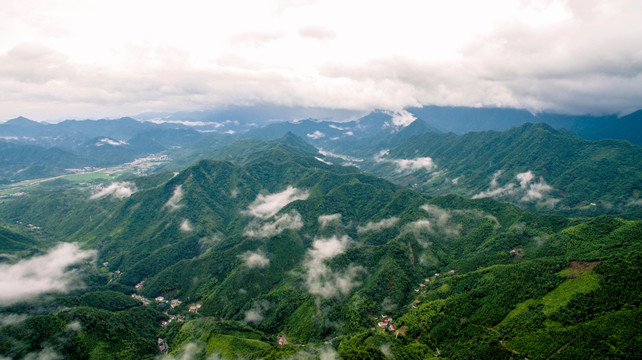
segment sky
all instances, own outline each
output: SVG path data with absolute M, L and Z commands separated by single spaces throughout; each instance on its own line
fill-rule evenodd
M 201 110 L 234 105 L 268 104 L 365 110 L 377 109 L 398 110 L 409 106 L 438 105 L 511 107 L 567 113 L 628 113 L 642 107 L 642 2 L 637 0 L 541 0 L 529 1 L 507 0 L 412 0 L 379 1 L 375 0 L 239 0 L 235 1 L 91 0 L 2 0 L 0 19 L 0 121 L 22 115 L 37 120 L 116 117 L 151 111 Z

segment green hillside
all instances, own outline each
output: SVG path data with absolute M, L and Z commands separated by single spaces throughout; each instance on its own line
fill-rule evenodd
M 556 130 L 545 124 L 526 124 L 503 132 L 474 132 L 460 135 L 429 132 L 415 136 L 403 143 L 390 148 L 389 152 L 373 161 L 371 157 L 361 165 L 363 169 L 430 195 L 440 195 L 456 193 L 469 197 L 492 197 L 542 211 L 552 210 L 581 215 L 597 215 L 603 213 L 623 213 L 639 207 L 642 185 L 642 148 L 623 141 L 611 140 L 593 141 L 585 140 L 565 130 Z M 424 157 L 432 159 L 431 167 L 400 169 L 399 160 L 411 160 Z
M 24 314 L 27 319 L 0 327 L 0 353 L 15 359 L 45 349 L 69 358 L 152 358 L 160 354 L 156 339 L 161 338 L 174 356 L 268 359 L 340 357 L 344 359 L 507 358 L 639 358 L 642 255 L 642 223 L 609 216 L 577 218 L 540 214 L 491 198 L 467 199 L 457 195 L 430 197 L 354 169 L 324 163 L 294 139 L 275 142 L 249 141 L 236 143 L 218 150 L 228 160 L 203 160 L 176 174 L 129 180 L 138 190 L 125 197 L 92 198 L 92 191 L 72 188 L 45 196 L 26 195 L 2 205 L 0 220 L 5 222 L 40 216 L 42 231 L 97 251 L 97 264 L 85 264 L 86 285 L 83 289 L 0 308 L 1 315 Z M 148 306 L 127 296 L 132 293 L 149 302 Z

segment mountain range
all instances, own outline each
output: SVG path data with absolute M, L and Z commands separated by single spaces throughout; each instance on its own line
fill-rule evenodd
M 640 280 L 642 223 L 609 216 L 579 219 L 535 213 L 491 198 L 467 199 L 456 195 L 429 197 L 352 168 L 325 163 L 315 150 L 290 133 L 279 141 L 245 140 L 218 149 L 231 160 L 202 160 L 179 172 L 122 180 L 112 184 L 129 192 L 113 191 L 100 197 L 98 190 L 66 182 L 40 185 L 43 189 L 3 202 L 0 212 L 7 234 L 25 245 L 11 252 L 18 255 L 31 245 L 15 232 L 39 235 L 39 250 L 61 238 L 78 244 L 97 259 L 74 270 L 85 275 L 85 288 L 70 288 L 70 293 L 14 302 L 0 311 L 9 323 L 1 328 L 0 353 L 13 358 L 46 351 L 70 358 L 153 358 L 159 351 L 157 338 L 176 356 L 270 358 L 338 356 L 348 359 L 374 358 L 536 358 L 590 357 L 597 353 L 632 358 L 639 356 Z M 37 231 L 23 227 L 26 223 L 37 224 Z M 67 310 L 50 311 L 63 305 Z
M 0 199 L 0 356 L 8 358 L 135 359 L 388 359 L 491 359 L 641 358 L 642 239 L 642 148 L 628 139 L 590 140 L 564 128 L 528 121 L 535 115 L 517 110 L 425 107 L 397 113 L 378 111 L 365 115 L 316 109 L 328 119 L 299 118 L 304 108 L 286 114 L 273 109 L 259 116 L 283 119 L 260 128 L 250 122 L 262 109 L 253 107 L 237 125 L 232 117 L 244 109 L 215 113 L 145 114 L 154 123 L 127 119 L 40 124 L 23 118 L 0 124 L 2 180 Z M 140 172 L 110 167 L 151 155 L 164 155 Z M 635 126 L 635 113 L 629 118 L 594 117 L 592 128 L 609 127 L 607 119 L 624 120 Z M 574 124 L 570 117 L 539 114 L 551 122 Z M 473 114 L 480 129 L 464 127 Z M 449 112 L 452 121 L 439 120 Z M 91 168 L 71 173 L 69 168 Z

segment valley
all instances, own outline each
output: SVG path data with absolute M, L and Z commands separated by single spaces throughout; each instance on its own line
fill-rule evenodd
M 642 292 L 640 278 L 642 222 L 608 215 L 570 218 L 551 211 L 538 212 L 487 197 L 469 199 L 458 195 L 430 196 L 361 172 L 357 167 L 332 164 L 333 160 L 291 133 L 274 141 L 242 140 L 208 150 L 208 160 L 198 160 L 199 154 L 187 155 L 196 162 L 181 171 L 173 170 L 188 159 L 169 154 L 138 163 L 151 175 L 137 176 L 133 164 L 4 186 L 25 194 L 1 200 L 0 214 L 5 242 L 3 267 L 7 273 L 18 274 L 24 261 L 44 261 L 55 251 L 71 262 L 54 271 L 53 281 L 64 285 L 42 290 L 43 295 L 17 294 L 1 308 L 0 351 L 13 359 L 47 351 L 75 358 L 153 358 L 163 353 L 196 358 L 317 358 L 327 356 L 346 358 L 511 358 L 517 355 L 530 358 L 584 357 L 598 352 L 636 358 Z M 61 240 L 73 248 L 60 247 Z M 34 224 L 35 229 L 16 224 Z

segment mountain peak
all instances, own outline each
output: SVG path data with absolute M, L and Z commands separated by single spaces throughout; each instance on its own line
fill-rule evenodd
M 29 119 L 22 116 L 20 116 L 6 121 L 5 124 L 20 125 L 36 125 L 41 123 Z

